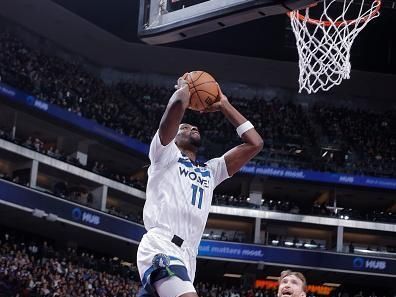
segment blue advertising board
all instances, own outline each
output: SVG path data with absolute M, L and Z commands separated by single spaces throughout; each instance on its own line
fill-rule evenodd
M 306 181 L 323 182 L 327 183 L 347 185 L 369 187 L 396 190 L 396 179 L 386 178 L 382 178 L 367 176 L 359 176 L 339 173 L 319 172 L 308 170 L 302 170 L 281 168 L 277 168 L 261 166 L 257 166 L 255 172 L 256 175 L 268 176 L 291 179 L 301 180 Z
M 198 256 L 212 259 L 258 263 L 266 263 L 275 265 L 304 267 L 315 269 L 361 273 L 396 277 L 396 260 L 326 252 L 257 245 L 207 240 L 201 240 Z M 117 217 L 58 198 L 0 179 L 0 203 L 5 203 L 32 209 L 38 209 L 48 213 L 54 214 L 70 223 L 84 227 L 112 236 L 116 235 L 119 238 L 138 243 L 146 231 L 143 226 Z
M 0 199 L 8 202 L 32 209 L 37 209 L 56 215 L 61 218 L 80 225 L 90 227 L 109 234 L 113 234 L 139 243 L 143 235 L 146 231 L 143 226 L 135 223 L 106 214 L 106 213 L 71 202 L 24 187 L 2 180 L 0 180 Z
M 59 120 L 77 127 L 83 130 L 120 144 L 135 151 L 148 155 L 149 146 L 137 140 L 118 133 L 111 129 L 99 124 L 92 120 L 81 117 L 74 113 L 60 107 L 54 104 L 49 103 L 27 94 L 0 82 L 0 94 L 5 98 L 12 102 L 21 104 L 45 113 L 50 116 Z
M 199 247 L 199 256 L 209 258 L 218 259 L 233 260 L 257 263 L 261 262 L 278 265 L 303 267 L 315 269 L 339 271 L 341 272 L 345 271 L 358 273 L 375 274 L 396 277 L 396 260 L 343 254 L 317 251 L 275 247 L 250 244 L 245 244 L 215 241 L 209 240 L 202 240 Z

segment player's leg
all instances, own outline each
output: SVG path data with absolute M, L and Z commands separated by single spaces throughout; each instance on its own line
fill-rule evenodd
M 172 256 L 168 256 L 164 254 L 157 254 L 149 261 L 143 261 L 143 257 L 138 257 L 138 262 L 139 272 L 145 272 L 141 274 L 142 286 L 137 297 L 147 297 L 151 296 L 168 297 L 177 297 L 181 296 L 188 297 L 197 297 L 196 291 L 188 274 L 187 269 L 183 262 L 177 258 Z
M 172 276 L 158 281 L 153 284 L 156 292 L 160 297 L 198 297 L 195 289 L 191 281 L 183 280 L 176 276 Z
M 192 279 L 195 274 L 195 254 L 191 255 L 188 253 L 183 255 L 182 251 L 173 247 L 173 243 L 169 246 L 169 242 L 157 236 L 146 234 L 140 243 L 137 255 L 137 264 L 142 282 L 142 286 L 137 296 L 142 297 L 156 296 L 163 297 L 198 297 Z M 161 250 L 165 250 L 169 253 L 157 253 Z

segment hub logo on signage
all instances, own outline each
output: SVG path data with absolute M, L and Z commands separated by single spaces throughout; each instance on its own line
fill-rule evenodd
M 386 269 L 386 261 L 374 259 L 366 259 L 358 257 L 353 259 L 353 268 L 358 269 L 365 269 L 382 270 Z
M 27 96 L 26 99 L 27 104 L 35 107 L 42 110 L 47 111 L 49 106 L 48 105 L 46 102 L 39 100 L 32 96 Z
M 96 225 L 99 225 L 100 223 L 100 218 L 99 216 L 81 209 L 77 207 L 72 210 L 72 218 L 77 221 L 81 221 L 85 223 Z

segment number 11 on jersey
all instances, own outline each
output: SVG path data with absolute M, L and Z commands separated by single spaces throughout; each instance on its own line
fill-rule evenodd
M 199 195 L 198 200 L 198 208 L 201 209 L 203 196 L 204 190 L 204 189 L 194 184 L 191 185 L 192 191 L 192 205 L 194 205 L 195 207 L 197 195 L 197 192 L 199 192 L 198 195 Z

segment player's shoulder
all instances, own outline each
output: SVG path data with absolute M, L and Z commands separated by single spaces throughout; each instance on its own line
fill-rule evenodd
M 179 153 L 180 151 L 175 143 L 174 139 L 169 143 L 165 145 L 161 143 L 161 142 L 158 131 L 157 131 L 152 140 L 151 145 L 150 143 L 149 157 L 150 159 L 152 164 L 167 164 L 175 159 L 180 155 Z
M 213 171 L 213 170 L 217 170 L 224 165 L 225 167 L 225 161 L 224 156 L 220 156 L 220 157 L 213 158 L 209 160 L 204 163 L 206 169 Z
M 225 162 L 224 157 L 225 156 L 219 156 L 221 157 L 216 157 L 208 160 L 203 163 L 205 165 L 203 166 L 209 167 L 215 164 L 221 163 Z

